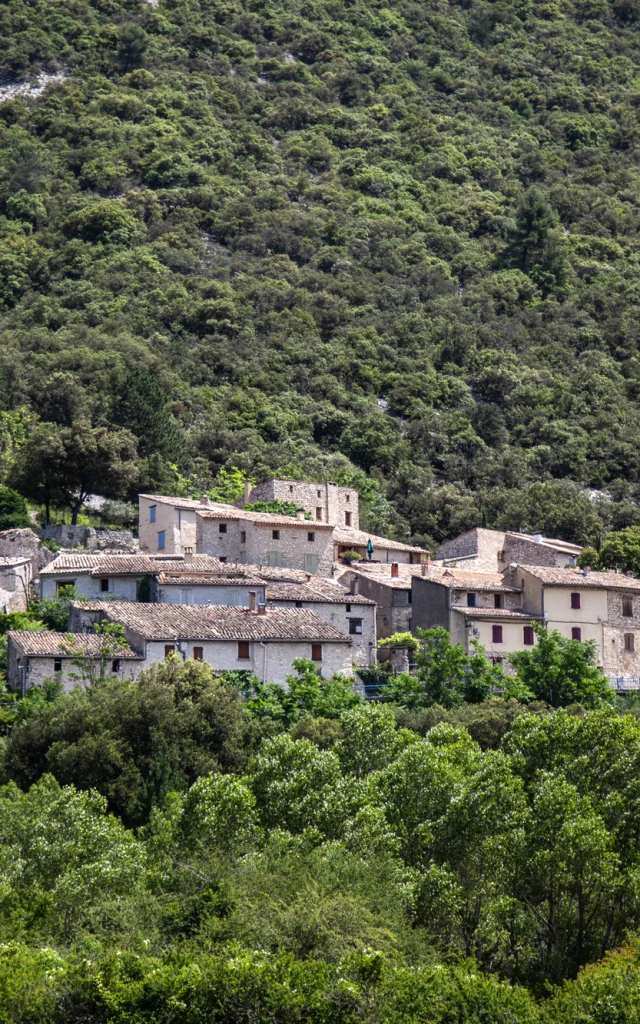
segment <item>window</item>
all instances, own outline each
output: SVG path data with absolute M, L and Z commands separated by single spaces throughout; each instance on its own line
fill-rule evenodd
M 476 607 L 476 593 L 467 593 L 467 606 L 472 608 Z
M 149 519 L 150 523 L 152 523 L 156 522 L 156 512 L 157 506 L 153 505 L 155 506 L 150 506 L 149 511 Z
M 348 504 L 350 501 L 350 496 L 351 495 L 347 494 L 345 499 Z
M 272 539 L 277 540 L 281 539 L 280 538 L 280 531 L 275 529 L 273 530 L 272 531 Z
M 193 605 L 193 589 L 183 589 L 181 592 L 182 604 L 187 605 Z
M 503 608 L 502 599 L 502 595 L 500 594 L 494 594 L 494 608 L 499 609 Z
M 157 535 L 157 547 L 159 551 L 165 548 L 165 531 L 159 531 Z
M 315 532 L 308 532 L 307 536 L 308 542 L 315 542 Z
M 635 638 L 633 633 L 624 633 L 624 651 L 630 653 L 634 653 L 635 649 Z
M 267 562 L 268 566 L 273 567 L 283 567 L 283 553 L 278 551 L 272 551 L 267 553 Z
M 631 596 L 623 596 L 622 601 L 622 613 L 623 617 L 633 617 L 633 600 Z
M 496 665 L 502 665 L 505 659 L 501 656 L 495 656 L 490 658 L 490 660 L 491 664 Z
M 226 534 L 227 532 L 227 525 L 226 523 L 223 523 L 219 524 L 219 533 L 222 534 Z
M 317 497 L 320 498 L 321 498 L 321 490 L 317 490 Z
M 303 606 L 303 602 L 301 601 L 296 601 L 295 603 L 295 607 L 298 608 L 302 608 Z
M 315 516 L 317 521 L 322 521 L 322 508 L 320 507 L 316 507 L 316 516 Z
M 102 578 L 100 581 L 100 588 L 101 592 L 108 592 L 109 590 L 109 579 L 107 578 Z
M 166 660 L 168 658 L 175 653 L 175 645 L 167 644 L 164 648 L 164 656 Z
M 362 624 L 364 620 L 357 618 L 349 618 L 349 633 L 352 635 L 361 635 L 363 631 Z
M 202 662 L 203 660 L 203 647 L 199 646 L 194 646 L 193 651 L 193 659 Z
M 67 588 L 74 588 L 76 584 L 76 580 L 57 580 L 56 583 L 56 594 L 59 595 Z
M 112 661 L 112 665 L 111 669 L 112 673 L 118 673 L 120 668 L 120 659 L 115 659 Z
M 322 662 L 322 644 L 316 643 L 311 645 L 311 660 L 317 662 Z
M 219 556 L 218 560 L 222 563 L 226 562 L 227 560 L 227 556 Z
M 523 641 L 524 645 L 529 646 L 534 645 L 534 630 L 532 626 L 525 626 L 523 632 Z
M 581 641 L 582 637 L 581 636 L 581 627 L 572 627 L 572 640 Z
M 239 554 L 238 558 L 238 562 L 242 564 L 246 564 L 247 560 L 247 555 L 246 551 L 240 551 Z
M 304 557 L 304 571 L 310 574 L 315 575 L 318 569 L 318 555 L 307 555 L 307 553 Z
M 410 606 L 412 603 L 412 592 L 410 589 L 407 593 L 407 602 Z
M 294 488 L 293 485 L 289 485 L 289 492 L 292 493 L 294 492 Z
M 503 627 L 500 625 L 492 625 L 492 642 L 495 644 L 501 644 L 503 641 Z
M 245 641 L 238 641 L 238 660 L 250 660 L 250 647 L 249 642 Z
M 580 609 L 581 606 L 580 593 L 571 593 L 571 609 Z
M 349 527 L 350 526 L 351 526 L 352 515 L 350 511 L 346 511 L 348 512 L 345 512 L 345 525 Z
M 247 531 L 243 530 L 240 533 L 240 543 L 245 545 L 246 541 L 246 532 Z
M 347 603 L 346 606 L 346 612 L 351 612 L 351 607 L 352 607 L 350 603 Z
M 54 662 L 54 673 L 58 673 L 62 671 L 62 660 L 60 659 L 55 659 Z

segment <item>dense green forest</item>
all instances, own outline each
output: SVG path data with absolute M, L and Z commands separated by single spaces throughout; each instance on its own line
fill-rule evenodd
M 385 1024 L 634 1024 L 640 1022 L 640 947 L 633 934 L 640 928 L 640 709 L 634 704 L 618 707 L 601 697 L 588 710 L 565 695 L 564 707 L 492 697 L 434 703 L 432 695 L 408 704 L 364 702 L 342 679 L 321 680 L 311 662 L 298 662 L 288 691 L 237 674 L 218 679 L 207 665 L 175 658 L 142 673 L 137 682 L 113 681 L 64 694 L 53 684 L 2 707 L 0 761 L 0 1022 L 14 1024 Z
M 636 0 L 427 0 L 315 0 L 299 4 L 292 0 L 95 0 L 10 0 L 0 11 L 0 267 L 1 473 L 32 501 L 59 508 L 94 490 L 130 500 L 139 488 L 188 493 L 206 484 L 218 497 L 233 495 L 234 468 L 256 481 L 272 473 L 335 479 L 360 487 L 369 527 L 432 542 L 476 524 L 538 529 L 597 544 L 604 530 L 636 524 L 640 457 L 639 250 L 640 3 Z M 605 493 L 594 504 L 585 488 Z

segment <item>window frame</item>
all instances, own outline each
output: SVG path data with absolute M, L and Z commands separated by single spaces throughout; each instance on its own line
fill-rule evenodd
M 311 543 L 315 543 L 315 531 L 309 531 L 307 534 L 307 541 Z
M 166 531 L 162 530 L 163 531 L 158 531 L 157 536 L 157 550 L 165 550 L 166 546 Z
M 272 540 L 280 540 L 280 530 L 278 529 L 272 529 Z
M 363 619 L 354 617 L 349 619 L 349 635 L 363 635 Z
M 624 633 L 624 649 L 625 653 L 635 653 L 635 633 Z
M 535 641 L 535 635 L 534 631 L 533 626 L 529 625 L 523 626 L 523 646 L 533 646 Z
M 633 595 L 622 595 L 622 617 L 629 618 L 633 617 Z
M 153 505 L 149 507 L 149 523 L 156 523 L 157 509 L 157 505 Z
M 580 626 L 571 626 L 571 639 L 576 641 L 582 642 L 582 631 Z
M 219 534 L 227 534 L 227 528 L 228 524 L 226 523 L 219 523 Z
M 193 646 L 193 660 L 195 661 L 204 662 L 204 648 L 201 646 Z

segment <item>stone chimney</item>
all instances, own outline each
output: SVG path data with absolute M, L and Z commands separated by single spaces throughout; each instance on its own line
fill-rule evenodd
M 398 578 L 399 576 L 399 568 L 398 563 L 394 562 L 392 563 L 391 564 L 391 578 Z
M 421 573 L 422 577 L 427 577 L 429 573 L 429 566 L 428 562 L 422 562 L 421 567 Z
M 252 488 L 252 482 L 249 480 L 245 480 L 244 485 L 244 501 L 245 503 L 249 501 Z
M 633 578 L 634 574 L 633 571 L 629 570 L 630 571 L 626 571 L 625 575 L 630 578 Z
M 354 596 L 358 594 L 358 585 L 359 581 L 357 576 L 353 576 L 350 581 L 349 588 L 349 593 Z
M 260 615 L 262 616 L 266 615 L 266 604 L 262 603 L 260 603 L 259 602 L 257 611 L 259 616 Z
M 256 608 L 256 592 L 250 590 L 249 595 L 249 611 L 255 614 Z
M 207 493 L 202 493 L 199 500 L 200 504 L 205 506 L 209 503 L 209 499 Z
M 183 559 L 185 563 L 189 563 L 193 562 L 193 548 L 189 547 L 185 547 L 183 550 Z

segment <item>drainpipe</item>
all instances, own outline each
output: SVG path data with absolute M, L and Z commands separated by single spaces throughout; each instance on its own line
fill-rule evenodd
M 260 644 L 263 649 L 263 663 L 262 682 L 266 683 L 267 679 L 266 678 L 267 654 L 267 646 L 265 642 L 261 641 Z
M 186 645 L 184 641 L 178 640 L 176 645 L 179 652 L 183 656 L 183 661 L 187 661 Z

